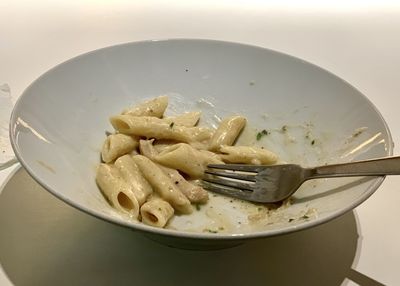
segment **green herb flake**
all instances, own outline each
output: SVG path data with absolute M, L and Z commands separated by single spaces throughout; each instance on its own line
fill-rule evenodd
M 293 220 L 295 219 L 291 218 L 287 221 L 290 222 L 295 221 Z
M 216 230 L 207 229 L 208 232 L 213 233 L 218 233 L 218 231 Z
M 314 145 L 315 143 L 315 139 L 311 141 L 311 145 Z
M 171 128 L 173 128 L 174 124 L 174 122 L 171 122 L 169 126 Z
M 287 125 L 283 125 L 281 129 L 282 132 L 286 132 L 288 128 Z
M 201 208 L 199 204 L 196 204 L 195 206 L 197 211 L 199 211 Z
M 222 226 L 221 225 L 218 229 L 222 231 L 223 229 L 224 231 L 224 227 Z
M 304 219 L 308 219 L 311 218 L 307 215 L 303 215 L 302 218 Z
M 359 130 L 352 135 L 353 137 L 357 137 L 362 134 L 363 130 Z
M 263 136 L 270 134 L 269 133 L 268 131 L 264 129 L 264 130 L 261 131 L 257 133 L 256 138 L 258 142 Z

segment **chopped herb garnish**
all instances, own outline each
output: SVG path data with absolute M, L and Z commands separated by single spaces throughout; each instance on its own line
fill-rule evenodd
M 259 140 L 264 136 L 269 134 L 269 133 L 268 131 L 264 129 L 265 130 L 261 130 L 263 131 L 257 133 L 256 138 L 258 140 Z
M 357 132 L 356 132 L 351 136 L 356 137 L 357 137 L 362 134 L 363 130 L 359 129 L 361 130 L 357 130 Z
M 295 221 L 293 220 L 295 219 L 291 218 L 287 221 L 290 222 Z
M 220 230 L 224 230 L 224 227 L 220 226 L 222 227 L 217 228 Z
M 315 143 L 315 139 L 311 141 L 311 145 L 314 145 Z
M 207 229 L 208 232 L 213 233 L 218 233 L 218 231 L 217 230 L 213 230 Z
M 286 132 L 288 127 L 286 126 L 288 125 L 283 125 L 281 129 L 283 131 L 281 132 Z
M 195 205 L 197 211 L 201 210 L 200 209 L 200 205 L 198 204 Z
M 179 181 L 178 181 L 173 182 L 177 185 L 178 183 L 179 185 Z
M 171 129 L 174 125 L 174 122 L 171 122 L 169 126 Z
M 262 207 L 258 207 L 257 209 L 258 211 L 262 211 Z
M 307 215 L 303 215 L 303 217 L 301 218 L 305 219 L 309 219 L 309 216 Z

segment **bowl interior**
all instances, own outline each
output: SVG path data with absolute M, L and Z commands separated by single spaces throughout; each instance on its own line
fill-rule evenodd
M 343 80 L 320 68 L 296 58 L 266 49 L 233 43 L 204 40 L 167 40 L 131 43 L 98 50 L 75 58 L 57 66 L 42 76 L 28 87 L 15 106 L 11 121 L 11 137 L 14 149 L 20 161 L 30 174 L 48 190 L 68 203 L 93 215 L 127 226 L 156 233 L 199 238 L 224 238 L 264 236 L 288 232 L 318 224 L 340 215 L 356 206 L 369 197 L 384 179 L 377 178 L 332 179 L 306 182 L 296 194 L 291 206 L 273 215 L 268 221 L 251 228 L 234 227 L 227 233 L 216 234 L 191 232 L 184 227 L 190 224 L 192 228 L 205 217 L 202 212 L 196 213 L 190 222 L 184 216 L 176 218 L 173 223 L 178 230 L 156 229 L 128 221 L 112 209 L 98 190 L 94 180 L 95 171 L 100 159 L 99 153 L 106 131 L 113 131 L 107 117 L 120 112 L 125 107 L 141 100 L 168 93 L 171 102 L 170 113 L 199 109 L 203 110 L 203 124 L 212 123 L 214 113 L 220 116 L 236 113 L 246 114 L 250 123 L 243 135 L 248 142 L 265 146 L 278 153 L 282 161 L 300 163 L 306 166 L 386 156 L 392 153 L 392 144 L 389 132 L 383 119 L 367 98 Z M 263 128 L 272 133 L 257 141 L 254 134 Z M 226 206 L 226 202 L 217 197 L 212 203 L 217 207 Z

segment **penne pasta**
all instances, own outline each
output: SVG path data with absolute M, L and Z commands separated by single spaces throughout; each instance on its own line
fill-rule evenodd
M 221 145 L 232 145 L 235 141 L 244 127 L 247 121 L 245 117 L 241 116 L 233 116 L 224 118 L 210 140 L 209 147 L 208 149 L 211 151 L 218 151 Z
M 156 140 L 153 145 L 153 148 L 159 153 L 173 145 L 177 143 L 176 141 L 162 140 Z
M 138 218 L 139 212 L 139 204 L 135 196 L 132 191 L 126 183 L 121 177 L 118 171 L 114 168 L 116 167 L 102 163 L 101 163 L 97 170 L 96 177 L 96 182 L 101 190 L 105 196 L 109 201 L 113 207 L 122 213 L 126 214 L 134 218 Z
M 174 214 L 174 210 L 172 206 L 166 201 L 159 198 L 156 198 L 149 201 L 142 205 L 140 209 L 140 213 L 142 218 L 142 222 L 148 225 L 159 227 L 164 227 Z
M 179 143 L 171 146 L 165 149 L 156 156 L 154 160 L 163 165 L 171 168 L 176 169 L 188 175 L 193 178 L 199 178 L 203 175 L 206 168 L 208 164 L 223 164 L 223 161 L 220 160 L 218 155 L 208 151 L 203 151 L 197 150 L 187 144 L 183 143 Z
M 147 197 L 153 192 L 152 188 L 145 178 L 143 176 L 138 167 L 130 155 L 125 155 L 120 157 L 115 161 L 114 165 L 119 171 L 122 177 L 125 181 L 130 187 L 138 202 L 140 206 L 145 202 Z
M 103 145 L 101 155 L 102 155 L 102 159 L 105 163 L 109 163 L 113 161 L 120 156 L 124 155 L 133 151 L 137 148 L 138 144 L 138 140 L 129 135 L 121 134 L 110 134 L 106 139 Z
M 151 226 L 158 227 L 168 227 L 168 223 L 175 213 L 188 214 L 193 212 L 192 204 L 202 204 L 212 200 L 207 191 L 195 183 L 195 180 L 202 178 L 206 169 L 209 164 L 239 163 L 244 164 L 274 164 L 277 160 L 277 156 L 273 153 L 262 148 L 246 146 L 232 146 L 246 124 L 246 118 L 238 115 L 224 118 L 216 130 L 197 126 L 201 112 L 189 112 L 165 118 L 164 114 L 168 104 L 168 96 L 160 96 L 124 110 L 122 114 L 110 117 L 110 122 L 116 131 L 116 134 L 109 135 L 104 142 L 101 153 L 103 163 L 99 165 L 96 175 L 96 182 L 101 191 L 113 207 L 120 212 Z
M 212 135 L 212 130 L 202 127 L 188 127 L 170 124 L 165 120 L 153 117 L 143 116 L 140 117 L 127 115 L 118 115 L 110 118 L 110 121 L 114 128 L 121 133 L 145 137 L 147 138 L 166 139 L 185 142 L 202 141 L 209 139 Z
M 138 166 L 141 171 L 153 188 L 160 196 L 162 198 L 172 205 L 173 208 L 178 211 L 185 214 L 189 214 L 193 211 L 190 202 L 175 185 L 171 180 L 156 164 L 146 157 L 142 155 L 137 155 L 132 158 Z
M 191 112 L 183 113 L 183 114 L 172 117 L 168 117 L 164 119 L 170 124 L 178 125 L 182 126 L 191 127 L 195 126 L 198 122 L 200 118 L 201 114 L 202 113 L 198 111 L 196 112 Z
M 139 146 L 140 154 L 141 154 L 152 160 L 154 160 L 155 156 L 159 153 L 157 152 L 153 145 L 154 139 L 150 139 L 152 140 L 140 140 L 139 142 Z
M 191 203 L 204 203 L 208 201 L 208 192 L 201 187 L 190 183 L 176 170 L 160 165 L 158 165 L 165 174 L 167 174 L 172 181 L 184 195 L 188 198 Z M 154 140 L 140 140 L 139 147 L 141 154 L 147 157 L 153 161 L 158 154 L 158 152 L 154 148 L 152 144 Z
M 258 165 L 263 164 L 271 164 L 276 163 L 277 159 L 278 159 L 277 155 L 272 152 L 262 148 L 246 146 L 226 146 L 224 145 L 220 147 L 221 157 L 223 161 L 231 163 L 252 164 Z
M 160 118 L 162 117 L 168 104 L 168 97 L 166 96 L 160 96 L 153 99 L 144 102 L 127 109 L 122 112 L 122 114 L 125 114 L 133 116 L 152 116 Z
M 173 182 L 189 200 L 192 203 L 205 203 L 209 200 L 208 192 L 201 187 L 193 184 L 187 181 L 177 170 L 173 169 L 160 165 L 160 167 L 163 171 L 164 173 L 168 175 Z

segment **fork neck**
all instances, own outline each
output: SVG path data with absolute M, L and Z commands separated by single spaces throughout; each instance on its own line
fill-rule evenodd
M 310 178 L 342 177 L 361 176 L 393 175 L 400 174 L 400 157 L 387 157 L 389 158 L 374 159 L 370 160 L 338 164 L 327 165 L 313 168 L 309 168 L 306 172 Z

